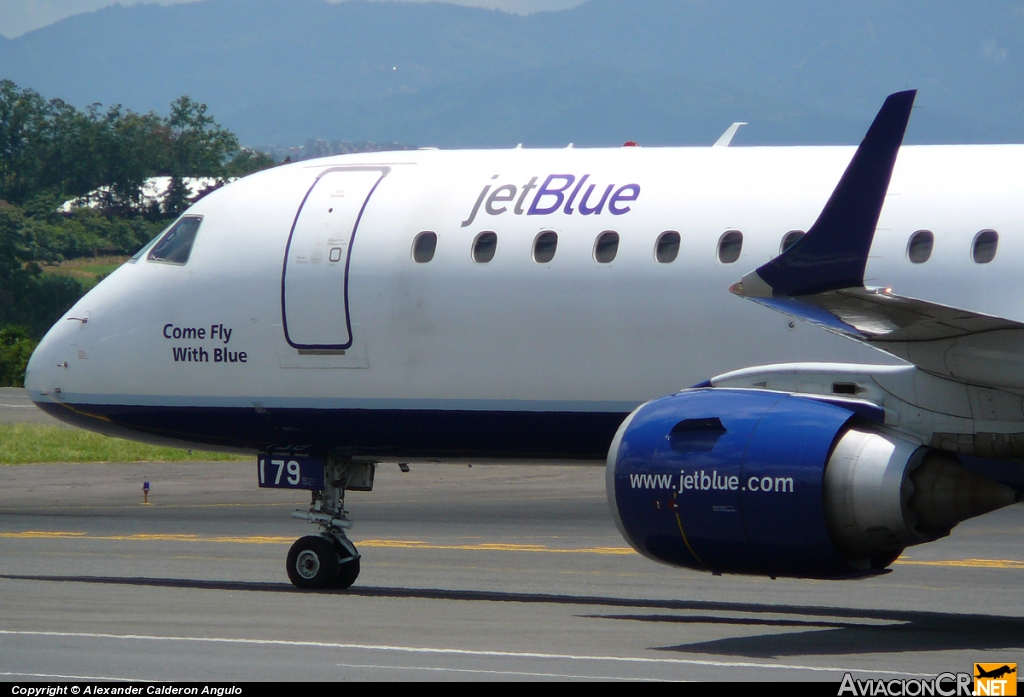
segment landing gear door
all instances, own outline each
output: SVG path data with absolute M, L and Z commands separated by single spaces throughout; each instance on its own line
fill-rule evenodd
M 352 345 L 352 334 L 348 295 L 348 277 L 353 243 L 367 202 L 379 182 L 390 170 L 385 167 L 351 167 L 327 170 L 318 177 L 301 204 L 291 230 L 285 252 L 282 283 L 282 308 L 284 332 L 289 345 L 299 350 L 330 351 L 343 351 Z

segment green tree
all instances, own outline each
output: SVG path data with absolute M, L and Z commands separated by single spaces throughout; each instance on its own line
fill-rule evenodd
M 272 157 L 265 153 L 247 148 L 243 148 L 226 164 L 226 174 L 230 177 L 242 177 L 254 172 L 270 168 L 276 165 Z
M 101 147 L 104 184 L 109 188 L 101 202 L 103 210 L 119 215 L 132 215 L 144 212 L 141 198 L 143 186 L 148 177 L 169 173 L 168 154 L 169 129 L 164 119 L 152 113 L 138 114 L 130 111 L 124 112 L 118 105 L 110 108 L 104 116 L 104 121 L 107 125 Z M 163 214 L 159 211 L 155 211 L 158 217 Z
M 105 109 L 96 103 L 81 111 L 59 99 L 47 100 L 33 90 L 20 88 L 11 80 L 0 80 L 0 200 L 0 297 L 0 384 L 19 383 L 33 344 L 84 292 L 81 283 L 70 277 L 43 273 L 41 265 L 77 257 L 104 254 L 131 254 L 158 233 L 167 216 L 175 216 L 189 206 L 192 197 L 185 184 L 185 178 L 240 176 L 274 164 L 266 154 L 240 149 L 236 136 L 213 120 L 206 105 L 184 96 L 172 102 L 167 118 L 154 113 L 139 114 L 115 105 Z M 152 176 L 171 176 L 171 187 L 164 207 L 150 207 L 141 196 L 144 183 Z M 58 206 L 70 197 L 92 196 L 100 210 L 82 207 L 69 214 L 58 213 Z
M 36 260 L 45 255 L 21 211 L 13 207 L 0 208 L 0 327 L 15 325 L 26 327 L 32 337 L 40 337 L 84 293 L 81 284 L 75 279 L 63 276 L 45 275 Z
M 46 103 L 38 93 L 30 90 L 20 90 L 11 80 L 2 80 L 0 84 L 0 198 L 17 203 L 24 201 L 39 188 L 39 173 L 44 169 L 41 147 L 46 115 Z
M 188 207 L 188 191 L 183 181 L 184 177 L 226 177 L 226 164 L 239 150 L 238 140 L 234 134 L 220 126 L 207 112 L 207 105 L 193 101 L 189 96 L 183 96 L 173 102 L 167 122 L 168 128 L 168 171 L 171 181 L 165 202 L 165 212 L 170 215 L 178 215 Z
M 20 387 L 24 385 L 24 377 L 29 358 L 39 342 L 30 336 L 27 328 L 19 326 L 7 326 L 0 329 L 0 387 Z
M 81 112 L 61 100 L 52 100 L 45 106 L 42 126 L 44 130 L 40 135 L 38 148 L 42 171 L 36 182 L 36 195 L 46 192 L 62 200 L 67 197 L 83 195 L 102 183 L 97 149 L 103 125 L 94 118 L 92 112 Z
M 24 206 L 43 196 L 60 200 L 94 194 L 103 211 L 111 215 L 139 215 L 163 217 L 176 215 L 189 205 L 190 194 L 184 183 L 184 178 L 240 176 L 272 164 L 269 156 L 240 149 L 236 136 L 213 120 L 207 106 L 184 95 L 172 103 L 167 118 L 151 113 L 139 114 L 115 105 L 105 110 L 95 103 L 82 112 L 59 99 L 47 101 L 34 91 L 21 89 L 10 80 L 0 80 L 0 198 Z M 141 188 L 149 176 L 171 176 L 171 184 L 164 211 L 144 211 Z

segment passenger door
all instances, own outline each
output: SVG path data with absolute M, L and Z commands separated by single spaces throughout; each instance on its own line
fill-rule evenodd
M 284 332 L 289 345 L 297 349 L 321 352 L 343 351 L 353 345 L 348 296 L 348 278 L 352 247 L 366 204 L 379 182 L 390 170 L 386 167 L 348 167 L 328 169 L 317 178 L 301 204 L 292 227 L 286 247 L 282 281 L 282 309 Z

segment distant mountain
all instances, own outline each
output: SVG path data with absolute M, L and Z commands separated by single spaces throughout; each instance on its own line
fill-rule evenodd
M 345 2 L 333 5 L 319 0 L 207 0 L 188 4 L 116 6 L 70 18 L 13 40 L 0 40 L 0 76 L 80 106 L 96 101 L 161 112 L 181 93 L 206 102 L 218 119 L 248 143 L 298 144 L 310 138 L 408 142 L 437 146 L 616 144 L 631 138 L 645 144 L 710 143 L 734 120 L 749 121 L 736 143 L 855 142 L 888 92 L 909 87 L 920 88 L 919 109 L 907 138 L 912 142 L 1024 142 L 1024 0 L 774 0 L 593 0 L 573 9 L 522 16 L 445 4 Z

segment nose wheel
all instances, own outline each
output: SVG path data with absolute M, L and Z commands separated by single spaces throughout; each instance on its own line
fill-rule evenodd
M 331 543 L 322 537 L 310 535 L 299 539 L 290 548 L 287 559 L 287 572 L 290 580 L 296 587 L 310 589 L 326 588 L 337 575 L 339 568 L 338 557 Z
M 375 463 L 341 458 L 328 458 L 324 471 L 324 490 L 313 492 L 311 505 L 308 511 L 297 511 L 292 515 L 320 526 L 321 534 L 301 537 L 290 548 L 286 563 L 287 575 L 292 584 L 301 589 L 346 589 L 352 586 L 360 573 L 360 555 L 344 530 L 352 526 L 344 507 L 345 489 L 349 488 L 366 491 L 371 490 Z
M 298 539 L 289 550 L 286 566 L 289 579 L 296 587 L 306 589 L 320 589 L 329 588 L 346 589 L 352 586 L 359 574 L 360 568 L 359 557 L 351 555 L 343 546 L 320 535 L 311 535 Z
M 356 556 L 351 558 L 346 561 L 339 562 L 339 567 L 338 572 L 328 587 L 339 589 L 347 589 L 353 585 L 360 573 L 360 557 Z

